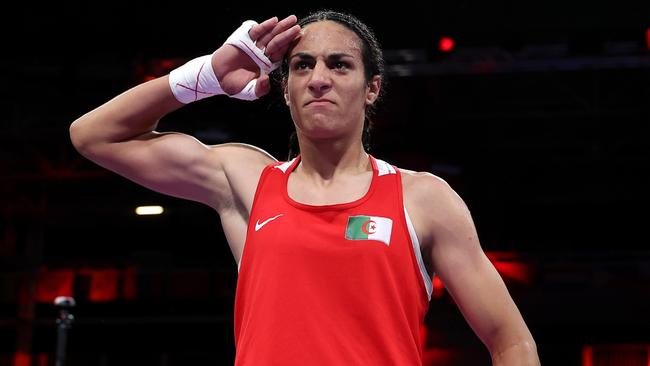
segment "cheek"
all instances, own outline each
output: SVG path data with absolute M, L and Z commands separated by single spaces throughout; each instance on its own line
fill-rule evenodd
M 354 104 L 364 104 L 365 106 L 367 95 L 367 89 L 364 83 L 364 86 L 360 88 L 359 87 L 357 83 L 356 87 L 351 86 L 348 90 L 347 96 L 346 96 L 349 101 L 354 101 Z
M 289 77 L 286 84 L 285 91 L 285 99 L 288 101 L 294 101 L 296 98 L 299 89 L 295 79 L 294 79 L 289 76 Z

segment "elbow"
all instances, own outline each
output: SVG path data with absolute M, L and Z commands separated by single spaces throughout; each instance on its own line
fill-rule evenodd
M 83 134 L 82 129 L 79 125 L 79 120 L 75 120 L 69 127 L 69 133 L 71 142 L 75 149 L 79 152 L 83 154 L 83 151 L 85 147 L 84 139 L 83 141 L 82 137 Z
M 70 140 L 75 149 L 82 155 L 88 157 L 92 143 L 88 132 L 82 117 L 72 123 L 69 128 L 69 132 Z
M 527 337 L 518 340 L 503 347 L 499 347 L 499 349 L 491 349 L 490 352 L 492 357 L 493 365 L 516 365 L 539 366 L 540 362 L 537 349 L 537 345 L 532 337 Z

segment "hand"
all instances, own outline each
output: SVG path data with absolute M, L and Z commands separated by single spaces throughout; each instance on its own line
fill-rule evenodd
M 258 66 L 252 61 L 248 55 L 238 48 L 232 45 L 227 44 L 217 49 L 212 58 L 212 66 L 223 90 L 230 95 L 237 94 L 252 80 L 257 78 L 257 83 L 255 91 L 256 95 L 260 97 L 268 93 L 270 89 L 270 81 L 268 75 L 261 73 Z M 272 62 L 281 61 L 292 41 L 299 35 L 300 26 L 296 24 L 297 18 L 292 15 L 280 21 L 274 17 L 252 27 L 249 32 L 250 37 Z

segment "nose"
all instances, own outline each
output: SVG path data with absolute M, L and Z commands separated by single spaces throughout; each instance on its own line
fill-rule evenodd
M 321 94 L 327 91 L 331 88 L 331 84 L 330 71 L 324 63 L 319 61 L 315 64 L 310 76 L 308 84 L 309 90 L 315 93 Z

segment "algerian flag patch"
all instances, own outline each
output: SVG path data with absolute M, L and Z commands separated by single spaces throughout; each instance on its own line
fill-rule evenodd
M 345 238 L 349 240 L 378 240 L 389 246 L 392 228 L 392 220 L 389 218 L 373 216 L 367 216 L 362 215 L 358 216 L 349 216 L 345 234 Z

